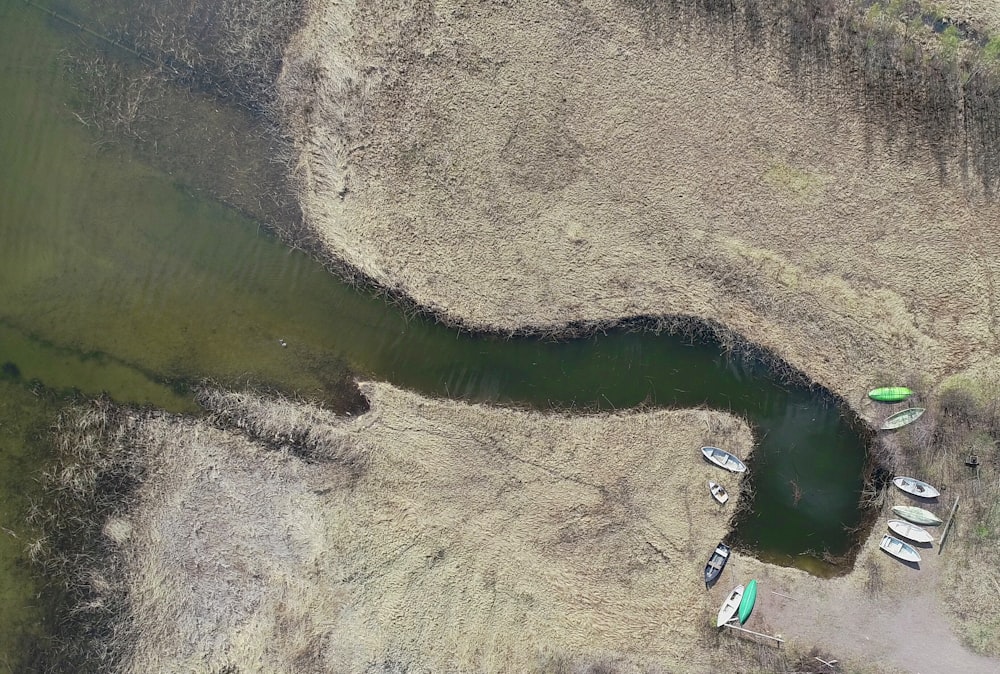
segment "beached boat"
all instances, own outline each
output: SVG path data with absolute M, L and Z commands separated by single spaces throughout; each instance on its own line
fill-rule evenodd
M 732 590 L 723 603 L 718 613 L 717 620 L 717 628 L 731 621 L 736 617 L 741 601 L 745 589 L 743 585 L 738 585 Z
M 720 542 L 714 551 L 705 567 L 704 573 L 706 586 L 715 581 L 721 574 L 728 560 L 730 552 L 730 547 Z
M 897 535 L 919 543 L 929 543 L 933 541 L 933 536 L 927 531 L 921 527 L 904 520 L 899 520 L 893 519 L 888 521 L 888 527 L 893 533 Z
M 878 546 L 883 550 L 896 557 L 904 561 L 916 563 L 922 561 L 919 553 L 910 545 L 886 533 Z
M 754 607 L 757 594 L 757 580 L 751 580 L 748 584 L 743 594 L 738 611 L 738 616 L 740 624 L 744 624 L 751 614 Z
M 900 402 L 904 401 L 912 395 L 913 391 L 908 388 L 895 386 L 897 387 L 880 387 L 869 391 L 868 396 L 873 400 L 881 402 L 892 403 Z
M 881 427 L 882 430 L 891 430 L 899 428 L 913 422 L 917 419 L 925 412 L 925 408 L 914 407 L 905 409 L 889 416 L 884 422 Z
M 891 509 L 895 514 L 913 523 L 924 525 L 938 525 L 942 523 L 942 520 L 928 510 L 914 506 L 895 506 Z
M 742 473 L 746 471 L 746 466 L 741 460 L 731 453 L 716 447 L 705 446 L 701 448 L 703 455 L 711 462 L 723 468 L 736 473 Z
M 935 488 L 929 484 L 913 478 L 898 476 L 893 479 L 893 484 L 903 491 L 923 498 L 937 498 L 941 493 Z
M 717 502 L 723 504 L 727 502 L 729 498 L 729 496 L 724 487 L 712 481 L 708 481 L 708 485 L 710 492 Z

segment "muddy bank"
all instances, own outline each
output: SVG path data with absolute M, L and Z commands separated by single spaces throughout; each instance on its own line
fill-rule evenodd
M 554 2 L 487 8 L 366 5 L 315 3 L 286 56 L 282 82 L 286 113 L 296 134 L 300 194 L 307 220 L 333 253 L 374 281 L 459 325 L 510 332 L 613 321 L 629 316 L 692 315 L 717 323 L 768 349 L 849 400 L 857 400 L 873 381 L 906 379 L 924 388 L 996 351 L 994 292 L 998 211 L 971 168 L 938 137 L 869 119 L 859 109 L 857 97 L 836 73 L 812 69 L 802 77 L 784 57 L 740 41 L 736 46 L 693 21 L 684 35 L 651 33 L 651 6 L 604 0 L 566 7 Z

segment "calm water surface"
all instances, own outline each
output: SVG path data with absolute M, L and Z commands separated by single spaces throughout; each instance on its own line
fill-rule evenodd
M 858 500 L 865 457 L 864 441 L 830 398 L 801 386 L 784 385 L 758 361 L 726 357 L 716 345 L 639 332 L 619 332 L 560 343 L 528 339 L 502 340 L 459 334 L 419 317 L 409 319 L 381 300 L 341 284 L 314 261 L 281 245 L 246 218 L 218 203 L 197 197 L 190 187 L 120 149 L 104 145 L 72 115 L 70 104 L 78 95 L 68 83 L 59 53 L 80 36 L 18 0 L 0 0 L 0 205 L 0 359 L 4 400 L 0 404 L 0 519 L 0 622 L 0 645 L 39 631 L 40 616 L 22 560 L 23 541 L 31 535 L 21 524 L 32 477 L 44 455 L 44 430 L 59 406 L 29 390 L 33 380 L 54 391 L 107 392 L 120 401 L 195 412 L 183 383 L 207 377 L 231 386 L 253 381 L 321 400 L 335 398 L 346 369 L 430 394 L 539 407 L 621 408 L 643 404 L 677 406 L 708 405 L 747 417 L 759 442 L 752 467 L 756 492 L 752 516 L 738 530 L 739 543 L 757 548 L 763 557 L 823 573 L 831 570 L 817 558 L 824 552 L 844 554 L 853 542 L 847 530 L 859 524 Z M 706 556 L 716 541 L 705 541 Z

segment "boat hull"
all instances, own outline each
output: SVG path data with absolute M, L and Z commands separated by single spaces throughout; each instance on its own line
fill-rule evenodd
M 880 387 L 869 391 L 868 396 L 873 400 L 880 402 L 893 403 L 902 402 L 909 398 L 914 392 L 907 387 Z
M 909 408 L 889 416 L 883 423 L 881 427 L 882 430 L 893 430 L 909 424 L 915 421 L 925 412 L 925 408 Z
M 904 519 L 913 523 L 923 525 L 938 525 L 942 523 L 942 520 L 928 510 L 914 506 L 895 506 L 891 509 L 895 514 Z
M 919 563 L 921 559 L 920 555 L 913 547 L 897 538 L 885 533 L 879 547 L 888 553 L 906 562 Z
M 729 500 L 729 495 L 723 487 L 715 482 L 709 481 L 708 486 L 711 494 L 716 501 L 721 504 L 725 504 Z
M 754 607 L 757 594 L 757 580 L 751 580 L 746 587 L 741 600 L 738 611 L 738 617 L 740 624 L 744 624 L 751 614 Z
M 898 536 L 919 543 L 930 543 L 935 539 L 932 535 L 921 527 L 904 520 L 888 520 L 888 529 Z
M 726 565 L 730 552 L 730 547 L 721 542 L 714 551 L 705 567 L 704 573 L 706 587 L 718 579 Z
M 729 594 L 721 606 L 717 616 L 717 628 L 731 621 L 736 617 L 742 598 L 745 589 L 743 585 L 737 585 Z
M 908 477 L 898 476 L 893 479 L 893 484 L 901 490 L 912 495 L 924 498 L 935 498 L 939 496 L 940 492 L 928 483 Z
M 716 447 L 707 446 L 700 449 L 707 460 L 720 467 L 735 473 L 742 473 L 746 471 L 746 465 L 737 457 L 731 453 Z

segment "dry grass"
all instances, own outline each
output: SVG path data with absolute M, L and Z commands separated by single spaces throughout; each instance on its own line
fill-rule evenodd
M 748 41 L 727 42 L 694 19 L 676 22 L 677 32 L 655 36 L 650 24 L 670 3 L 620 3 L 596 0 L 585 4 L 527 3 L 476 9 L 439 7 L 429 17 L 420 3 L 314 4 L 285 61 L 283 97 L 299 150 L 298 167 L 304 210 L 330 250 L 360 274 L 455 323 L 508 332 L 615 321 L 631 316 L 694 315 L 730 328 L 852 400 L 860 397 L 877 372 L 923 371 L 933 383 L 996 349 L 996 308 L 975 299 L 993 294 L 1000 208 L 982 194 L 977 176 L 927 131 L 908 131 L 903 119 L 894 129 L 860 111 L 850 87 L 831 69 L 793 75 L 785 55 L 760 51 Z M 913 127 L 927 130 L 944 93 L 920 97 L 928 112 Z
M 813 671 L 816 647 L 842 662 L 841 671 L 882 673 L 951 664 L 974 670 L 990 663 L 961 649 L 938 610 L 937 591 L 948 595 L 969 644 L 989 652 L 995 628 L 980 612 L 989 601 L 954 580 L 984 548 L 966 549 L 970 520 L 954 531 L 943 558 L 927 553 L 919 571 L 905 567 L 878 550 L 879 527 L 863 545 L 854 572 L 830 581 L 735 554 L 722 581 L 708 593 L 700 582 L 704 558 L 728 529 L 733 507 L 719 508 L 701 485 L 718 473 L 696 451 L 704 443 L 722 444 L 745 456 L 750 450 L 750 431 L 733 417 L 707 411 L 652 411 L 576 416 L 517 411 L 426 399 L 385 384 L 362 384 L 372 408 L 361 416 L 340 416 L 298 402 L 250 393 L 201 391 L 210 416 L 199 421 L 156 414 L 137 417 L 105 405 L 72 418 L 62 429 L 68 458 L 49 480 L 55 489 L 100 507 L 58 509 L 48 521 L 71 530 L 83 521 L 89 548 L 72 536 L 45 547 L 57 571 L 75 587 L 84 630 L 67 654 L 88 654 L 95 671 L 292 672 L 369 671 L 706 672 L 724 668 L 761 673 Z M 909 437 L 938 443 L 908 447 L 901 432 L 882 448 L 901 468 L 926 460 L 931 476 L 951 420 L 986 417 L 953 395 L 947 410 L 931 410 L 934 427 Z M 750 628 L 788 640 L 781 650 L 756 637 L 714 630 L 710 621 L 729 586 L 756 577 L 762 587 Z M 100 490 L 116 476 L 137 488 Z M 907 639 L 916 630 L 933 638 Z M 969 504 L 969 514 L 991 512 Z
M 671 411 L 568 417 L 427 400 L 382 384 L 366 385 L 373 409 L 361 417 L 336 417 L 318 409 L 242 394 L 206 393 L 203 397 L 214 409 L 213 424 L 155 415 L 147 418 L 126 443 L 130 464 L 141 464 L 144 480 L 127 512 L 115 511 L 103 524 L 103 541 L 122 562 L 115 575 L 127 592 L 127 611 L 116 614 L 113 632 L 130 638 L 124 671 L 219 671 L 231 665 L 243 672 L 430 671 L 580 671 L 596 665 L 610 671 L 706 671 L 718 656 L 708 622 L 724 590 L 705 591 L 701 578 L 704 559 L 727 531 L 730 509 L 719 509 L 702 485 L 717 472 L 697 452 L 702 443 L 720 443 L 746 456 L 751 440 L 747 427 L 734 418 L 708 411 Z M 302 423 L 310 429 L 310 459 L 295 455 Z M 91 600 L 101 602 L 106 584 L 91 587 Z

